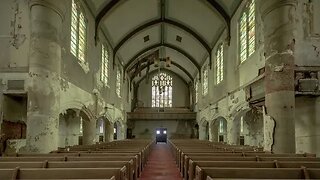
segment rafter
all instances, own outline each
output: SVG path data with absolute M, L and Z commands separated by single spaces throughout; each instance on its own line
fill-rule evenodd
M 169 69 L 161 69 L 161 71 L 165 72 L 169 72 L 177 76 L 182 80 L 183 80 L 183 81 L 187 86 L 188 84 L 188 82 L 179 74 Z M 140 80 L 136 82 L 135 85 L 139 85 L 146 77 L 146 73 L 145 75 L 143 75 L 141 79 L 138 79 Z M 159 69 L 154 69 L 156 70 L 152 70 L 151 72 L 148 73 L 151 75 L 157 72 L 158 70 Z M 192 81 L 193 83 L 193 79 L 191 79 Z
M 125 72 L 132 64 L 135 64 L 135 62 L 140 56 L 149 51 L 158 47 L 167 47 L 171 49 L 173 49 L 180 53 L 189 59 L 190 62 L 196 67 L 200 74 L 201 70 L 201 66 L 200 65 L 190 54 L 183 50 L 178 47 L 174 46 L 174 45 L 166 43 L 162 44 L 163 43 L 160 43 L 153 45 L 139 51 L 136 55 L 131 58 L 127 64 L 125 64 L 124 68 Z
M 174 61 L 171 61 L 171 64 L 175 66 L 181 70 L 189 77 L 192 82 L 194 81 L 194 79 L 190 73 L 183 67 L 179 64 Z M 148 67 L 148 64 L 142 66 L 137 70 L 139 71 L 135 71 L 131 77 L 130 75 L 130 78 L 131 80 L 146 68 Z M 160 59 L 160 61 L 164 62 L 167 60 L 163 59 Z

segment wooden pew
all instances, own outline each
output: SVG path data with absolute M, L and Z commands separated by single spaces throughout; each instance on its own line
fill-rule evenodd
M 310 157 L 276 157 L 278 156 L 271 157 L 273 156 L 267 157 L 257 157 L 259 156 L 253 157 L 240 157 L 222 156 L 188 156 L 184 157 L 186 158 L 183 168 L 181 172 L 184 176 L 187 175 L 187 171 L 191 169 L 189 168 L 190 162 L 190 160 L 195 161 L 236 161 L 240 162 L 247 161 L 256 162 L 267 161 L 272 162 L 277 161 L 281 162 L 286 161 L 305 162 L 319 162 L 320 164 L 320 158 Z
M 135 178 L 136 180 L 139 174 L 138 165 L 136 160 L 137 156 L 125 156 L 105 157 L 101 156 L 85 157 L 70 157 L 66 156 L 62 157 L 43 157 L 39 156 L 41 157 L 4 157 L 0 158 L 0 162 L 46 162 L 44 161 L 53 162 L 58 162 L 81 161 L 95 161 L 93 162 L 106 161 L 110 162 L 119 161 L 124 161 L 129 162 L 130 167 L 128 171 L 133 171 L 134 180 Z
M 64 169 L 58 168 L 46 169 L 40 168 L 26 169 L 22 168 L 22 169 L 18 168 L 12 169 L 0 169 L 0 179 L 56 179 L 105 179 L 124 180 L 126 179 L 126 175 L 122 172 L 125 172 L 125 167 L 121 168 L 68 168 Z
M 134 173 L 131 166 L 133 163 L 131 160 L 130 162 L 124 161 L 79 161 L 71 162 L 73 161 L 67 162 L 51 162 L 46 161 L 42 162 L 0 162 L 0 169 L 13 169 L 18 167 L 21 168 L 29 168 L 27 169 L 36 168 L 121 168 L 125 166 L 126 170 L 126 177 L 128 180 L 132 180 L 136 178 L 134 178 Z
M 302 167 L 311 168 L 320 168 L 320 162 L 303 162 L 305 161 L 298 162 L 292 161 L 294 162 L 280 162 L 276 161 L 272 162 L 266 161 L 255 162 L 239 161 L 196 161 L 190 160 L 189 165 L 188 174 L 184 176 L 186 180 L 187 179 L 194 179 L 196 166 L 199 166 L 200 168 L 207 167 L 228 168 L 298 168 Z
M 231 178 L 236 179 L 244 178 L 245 179 L 306 179 L 310 178 L 312 179 L 316 179 L 320 178 L 320 169 L 310 169 L 302 167 L 303 168 L 226 168 L 206 167 L 202 167 L 196 166 L 196 173 L 195 180 L 209 180 L 218 178 L 229 179 Z

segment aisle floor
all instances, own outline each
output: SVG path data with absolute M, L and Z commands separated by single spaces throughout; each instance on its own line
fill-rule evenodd
M 166 144 L 156 144 L 154 148 L 152 150 L 149 156 L 147 163 L 142 172 L 141 176 L 138 180 L 182 180 L 182 178 L 179 171 L 173 156 L 168 145 Z

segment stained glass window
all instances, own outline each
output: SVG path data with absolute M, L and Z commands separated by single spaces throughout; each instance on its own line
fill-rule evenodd
M 219 133 L 222 133 L 220 134 L 224 133 L 224 123 L 222 119 L 220 119 L 219 124 Z
M 77 0 L 72 0 L 71 22 L 71 37 L 70 52 L 79 60 L 83 62 L 85 61 L 86 45 L 86 30 L 87 26 L 86 22 L 85 17 L 78 2 L 75 1 Z
M 80 128 L 79 126 L 80 130 L 79 129 L 81 135 L 83 132 L 83 119 L 80 115 L 80 125 L 79 123 Z
M 106 85 L 108 84 L 108 69 L 109 57 L 108 50 L 104 47 L 106 46 L 102 45 L 101 58 L 101 73 L 100 77 L 102 82 Z
M 223 55 L 223 46 L 224 45 L 220 44 L 217 51 L 216 56 L 216 83 L 218 84 L 222 81 L 224 76 L 223 72 L 224 68 Z
M 195 81 L 195 103 L 199 102 L 198 101 L 198 95 L 199 97 L 198 92 L 199 81 L 197 81 L 199 80 Z
M 172 78 L 171 76 L 165 73 L 161 72 L 153 77 L 152 80 L 152 107 L 172 107 L 172 87 L 173 83 Z
M 119 98 L 121 97 L 121 71 L 119 67 L 117 68 L 116 81 L 116 92 Z
M 240 120 L 240 131 L 242 134 L 244 130 L 243 125 L 243 115 Z
M 203 85 L 202 83 L 203 90 L 202 88 L 203 95 L 206 95 L 208 92 L 208 66 L 205 66 L 203 70 Z
M 247 5 L 240 18 L 240 41 L 239 39 L 240 47 L 240 63 L 244 62 L 247 58 L 255 52 L 255 26 L 255 0 L 251 0 Z

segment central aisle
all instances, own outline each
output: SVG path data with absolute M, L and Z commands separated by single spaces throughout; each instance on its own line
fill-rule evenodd
M 141 176 L 138 180 L 182 180 L 182 178 L 179 171 L 168 145 L 166 144 L 156 144 L 149 156 L 147 163 L 142 172 Z

